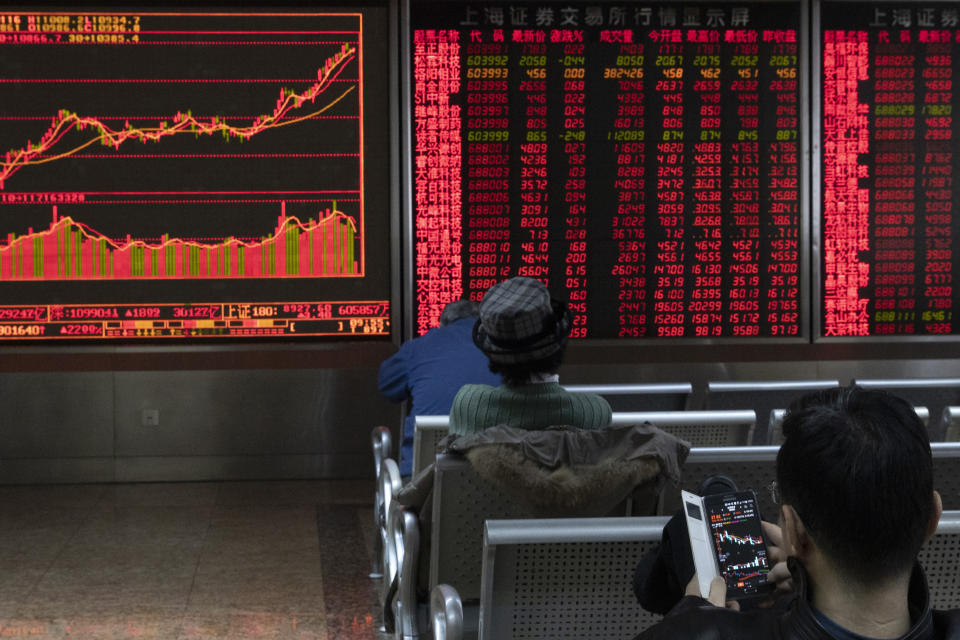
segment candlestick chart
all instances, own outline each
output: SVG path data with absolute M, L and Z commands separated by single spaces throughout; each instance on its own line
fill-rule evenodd
M 384 125 L 372 124 L 367 111 L 382 121 L 385 79 L 379 77 L 386 45 L 368 45 L 363 28 L 372 29 L 374 42 L 386 24 L 378 13 L 365 9 L 346 12 L 163 12 L 0 11 L 0 263 L 0 287 L 5 304 L 45 310 L 27 316 L 40 324 L 60 318 L 83 320 L 83 313 L 63 317 L 50 303 L 134 310 L 129 317 L 143 319 L 134 309 L 188 309 L 191 304 L 281 305 L 275 309 L 327 309 L 326 300 L 345 305 L 342 312 L 290 313 L 290 330 L 249 331 L 242 314 L 209 335 L 338 334 L 353 310 L 377 308 L 377 324 L 347 322 L 353 332 L 384 333 L 389 283 L 366 282 L 372 255 L 374 272 L 384 271 L 382 238 L 367 246 L 369 192 L 379 216 L 386 217 L 383 158 L 365 159 L 365 138 L 383 137 Z M 197 336 L 197 328 L 175 324 L 130 327 L 101 325 L 84 333 L 84 337 Z M 51 333 L 17 326 L 8 334 L 0 325 L 0 337 L 51 337 Z M 314 331 L 306 320 L 328 321 L 337 320 L 337 329 Z

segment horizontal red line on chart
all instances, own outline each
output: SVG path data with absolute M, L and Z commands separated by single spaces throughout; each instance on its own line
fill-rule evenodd
M 360 190 L 350 189 L 340 190 L 232 190 L 210 191 L 205 190 L 195 191 L 80 191 L 85 195 L 131 195 L 135 196 L 154 195 L 190 195 L 194 196 L 207 194 L 214 195 L 230 195 L 263 194 L 275 195 L 286 194 L 317 194 L 360 193 Z M 31 193 L 49 193 L 47 192 L 5 192 L 7 197 Z
M 114 120 L 161 119 L 169 117 L 167 113 L 163 115 L 130 115 L 108 116 L 93 116 L 99 120 Z M 0 121 L 49 121 L 52 117 L 48 115 L 37 115 L 33 116 L 0 116 Z M 317 115 L 308 117 L 302 116 L 298 118 L 302 120 L 342 120 L 359 119 L 359 115 Z M 238 119 L 252 119 L 260 116 L 242 115 L 229 115 L 215 114 L 203 115 L 193 114 L 196 119 L 201 120 L 216 117 L 221 120 Z
M 116 204 L 120 205 L 139 204 L 145 205 L 158 204 L 269 204 L 274 205 L 282 202 L 299 204 L 328 203 L 330 198 L 326 198 L 302 199 L 281 198 L 273 199 L 219 199 L 197 200 L 94 200 L 69 204 L 69 206 L 98 205 L 109 205 Z M 347 198 L 337 197 L 338 203 L 349 202 L 360 202 L 360 198 Z
M 0 83 L 9 83 L 13 84 L 26 83 L 154 83 L 162 84 L 167 83 L 219 83 L 223 84 L 238 83 L 268 83 L 272 84 L 286 82 L 315 82 L 317 78 L 299 78 L 293 79 L 285 78 L 263 79 L 99 79 L 77 78 L 0 78 Z M 329 79 L 328 82 L 344 82 L 357 83 L 357 79 L 338 79 Z
M 139 46 L 148 45 L 227 46 L 247 45 L 264 46 L 309 46 L 321 44 L 340 44 L 340 42 L 334 43 L 323 41 L 245 41 L 241 40 L 235 41 L 185 41 L 141 40 L 134 42 L 107 42 L 49 41 L 41 42 L 10 42 L 5 44 L 42 45 L 85 45 L 83 44 L 106 46 Z M 99 34 L 85 34 L 92 38 Z M 353 41 L 343 41 L 341 42 L 357 44 Z
M 70 158 L 93 159 L 154 159 L 158 158 L 169 159 L 180 159 L 221 158 L 225 159 L 232 158 L 251 159 L 274 158 L 318 158 L 333 157 L 337 158 L 348 157 L 359 157 L 360 153 L 279 153 L 275 154 L 259 153 L 213 154 L 119 154 L 74 154 Z M 59 156 L 39 155 L 38 158 L 58 157 Z
M 354 17 L 359 18 L 363 15 L 359 13 L 333 13 L 327 12 L 295 13 L 291 12 L 283 13 L 249 12 L 245 13 L 229 12 L 198 12 L 194 13 L 180 12 L 124 12 L 120 11 L 108 12 L 101 11 L 97 12 L 57 11 L 2 11 L 0 15 L 19 16 L 31 15 L 36 16 L 133 16 L 142 17 L 146 16 L 155 17 L 284 17 Z
M 183 35 L 338 35 L 342 34 L 359 35 L 360 31 L 301 31 L 297 30 L 283 31 L 250 30 L 246 31 L 218 30 L 204 31 L 176 30 L 129 30 L 106 30 L 88 31 L 68 30 L 46 31 L 7 31 L 6 34 L 24 34 L 69 35 L 73 34 L 88 35 L 142 35 L 146 34 Z

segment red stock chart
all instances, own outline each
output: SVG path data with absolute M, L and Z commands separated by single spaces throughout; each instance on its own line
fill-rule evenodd
M 387 226 L 384 220 L 369 220 L 370 192 L 386 193 L 377 164 L 383 154 L 368 159 L 366 139 L 384 135 L 369 122 L 382 119 L 384 45 L 369 47 L 367 38 L 372 28 L 375 42 L 383 22 L 359 11 L 300 13 L 7 12 L 0 15 L 0 208 L 0 339 L 98 338 L 180 338 L 364 334 L 389 335 L 389 283 L 382 277 L 386 234 L 366 231 Z M 379 195 L 373 195 L 375 211 L 384 210 Z

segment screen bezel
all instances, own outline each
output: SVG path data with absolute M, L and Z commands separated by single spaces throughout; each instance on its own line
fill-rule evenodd
M 822 164 L 823 160 L 822 145 L 822 90 L 820 81 L 810 82 L 811 94 L 810 113 L 812 126 L 810 130 L 813 142 L 813 152 L 810 164 L 812 179 L 811 215 L 812 233 L 811 241 L 812 271 L 812 343 L 835 344 L 848 344 L 949 343 L 960 344 L 960 327 L 957 333 L 944 335 L 840 336 L 823 336 L 823 298 L 822 247 L 823 242 L 822 217 L 823 179 Z M 818 71 L 815 78 L 823 78 L 822 41 L 822 23 L 821 18 L 824 4 L 829 4 L 831 0 L 812 0 L 812 21 L 810 35 L 810 69 Z M 832 0 L 837 4 L 881 4 L 922 5 L 921 0 Z
M 174 13 L 273 14 L 320 13 L 331 12 L 364 14 L 366 26 L 369 11 L 381 13 L 383 18 L 373 19 L 383 37 L 384 58 L 383 83 L 376 85 L 378 114 L 381 110 L 387 117 L 366 116 L 361 134 L 364 148 L 363 174 L 365 186 L 373 176 L 379 185 L 373 198 L 366 194 L 365 220 L 369 223 L 372 214 L 382 219 L 384 238 L 373 247 L 366 246 L 366 274 L 353 279 L 378 279 L 384 283 L 374 297 L 389 303 L 387 332 L 370 335 L 352 334 L 259 336 L 135 337 L 60 337 L 45 339 L 6 338 L 0 341 L 0 350 L 29 354 L 56 351 L 89 353 L 108 352 L 114 349 L 133 349 L 145 352 L 183 351 L 194 346 L 206 352 L 234 352 L 246 350 L 278 350 L 314 347 L 325 350 L 337 344 L 357 343 L 376 344 L 398 343 L 402 330 L 400 249 L 398 245 L 400 212 L 399 193 L 399 149 L 398 116 L 399 111 L 398 28 L 398 0 L 359 0 L 353 3 L 342 0 L 287 0 L 279 5 L 272 5 L 261 0 L 212 0 L 201 5 L 183 0 L 154 5 L 118 0 L 96 0 L 78 5 L 66 5 L 61 1 L 35 0 L 4 5 L 1 10 L 6 13 L 22 13 L 159 14 Z M 368 70 L 372 64 L 380 64 L 379 59 L 361 57 L 363 69 Z M 371 83 L 364 83 L 365 100 L 369 100 Z M 217 304 L 230 304 L 229 300 L 213 300 Z M 379 136 L 387 143 L 373 142 Z

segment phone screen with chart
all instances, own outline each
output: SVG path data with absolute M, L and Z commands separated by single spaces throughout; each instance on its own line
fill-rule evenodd
M 771 590 L 773 585 L 767 582 L 767 575 L 771 569 L 767 548 L 762 535 L 761 522 L 754 492 L 739 492 L 728 494 L 704 497 L 704 503 L 721 573 L 726 581 L 729 597 L 733 598 L 757 595 Z

